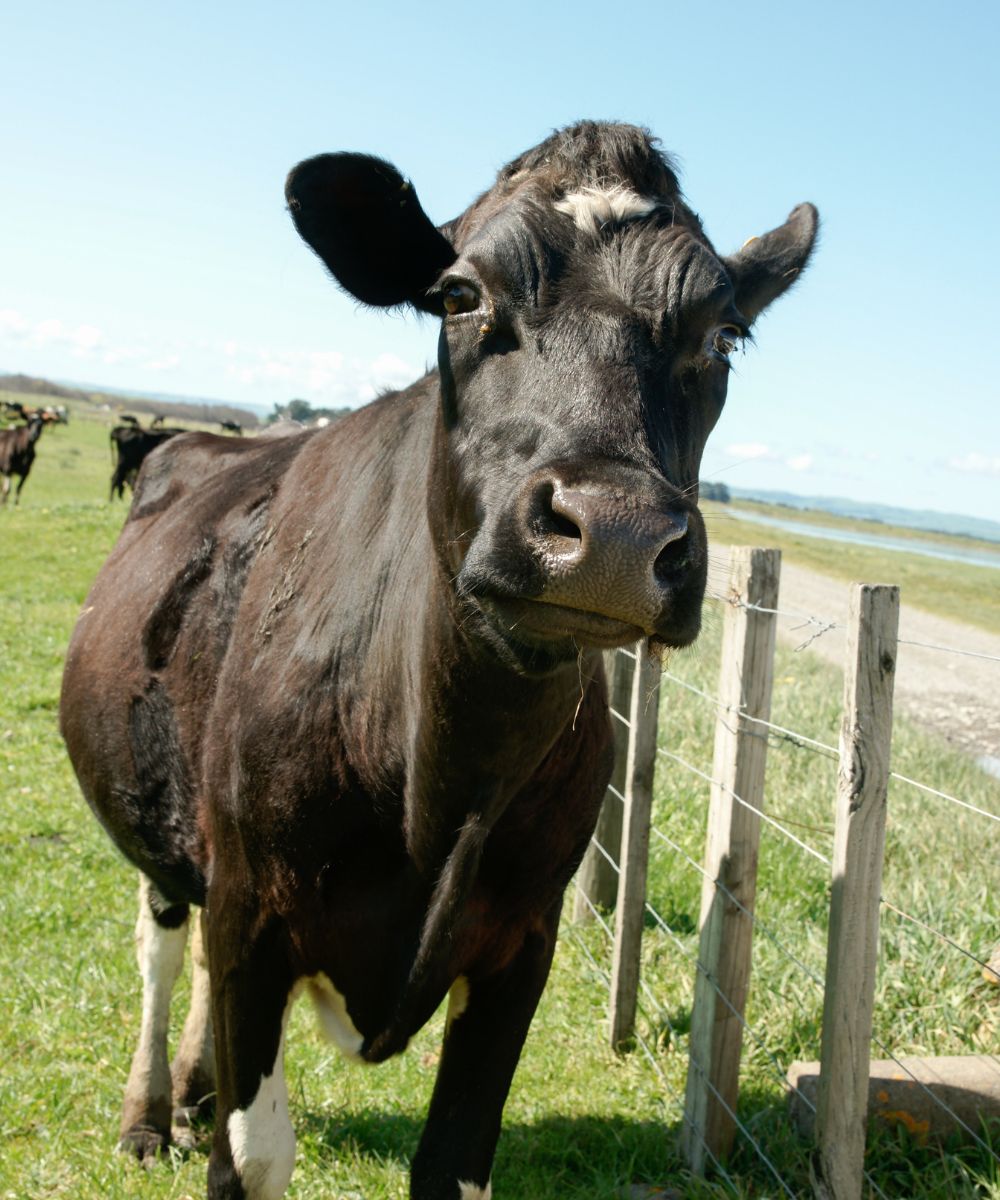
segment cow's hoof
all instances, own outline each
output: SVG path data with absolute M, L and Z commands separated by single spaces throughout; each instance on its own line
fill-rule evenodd
M 173 1125 L 172 1133 L 174 1142 L 180 1147 L 186 1150 L 193 1150 L 201 1139 L 209 1132 L 214 1112 L 214 1094 L 197 1104 L 187 1105 L 180 1105 L 174 1108 L 172 1117 Z
M 135 1159 L 144 1165 L 150 1165 L 158 1158 L 167 1154 L 170 1143 L 170 1134 L 150 1127 L 136 1126 L 121 1134 L 117 1147 L 118 1151 Z
M 214 1115 L 215 1103 L 215 1096 L 213 1092 L 194 1102 L 186 1103 L 177 1103 L 173 1110 L 172 1119 L 174 1126 L 182 1128 L 189 1128 L 211 1123 Z

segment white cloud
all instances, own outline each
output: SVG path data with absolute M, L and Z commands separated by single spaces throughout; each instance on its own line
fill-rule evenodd
M 279 382 L 290 395 L 296 392 L 306 393 L 312 402 L 334 406 L 355 406 L 371 398 L 382 388 L 405 386 L 418 377 L 421 371 L 395 354 L 383 353 L 370 360 L 350 357 L 338 351 L 275 350 L 267 349 L 247 350 L 233 342 L 225 342 L 222 349 L 228 360 L 224 368 L 228 377 L 247 387 Z
M 0 331 L 16 338 L 23 336 L 29 328 L 29 323 L 20 313 L 13 309 L 0 309 Z
M 0 313 L 0 336 L 5 336 L 16 342 L 28 344 L 35 347 L 50 347 L 66 349 L 78 357 L 91 357 L 104 341 L 102 331 L 92 324 L 81 324 L 71 328 L 58 318 L 48 318 L 32 322 L 14 309 L 2 309 Z
M 69 335 L 72 342 L 81 350 L 93 350 L 102 340 L 102 333 L 97 327 L 90 325 L 81 325 Z
M 947 464 L 951 469 L 965 473 L 992 476 L 1000 476 L 1000 455 L 988 455 L 977 452 L 970 452 L 962 456 L 956 456 L 949 459 Z
M 278 349 L 251 344 L 223 336 L 186 342 L 139 333 L 133 342 L 120 342 L 91 322 L 71 323 L 59 317 L 29 316 L 11 307 L 0 309 L 0 345 L 63 353 L 111 368 L 129 367 L 152 373 L 172 372 L 182 367 L 187 376 L 204 379 L 199 386 L 209 393 L 213 390 L 212 380 L 226 378 L 250 399 L 265 397 L 282 403 L 299 394 L 315 404 L 354 407 L 371 399 L 382 389 L 404 387 L 420 376 L 424 370 L 393 353 L 382 353 L 366 358 L 332 350 Z
M 180 362 L 180 357 L 176 354 L 170 354 L 147 361 L 144 365 L 146 369 L 159 372 L 170 370 L 177 366 Z
M 786 465 L 793 470 L 798 472 L 807 471 L 812 467 L 814 459 L 812 454 L 808 453 L 803 453 L 787 458 Z

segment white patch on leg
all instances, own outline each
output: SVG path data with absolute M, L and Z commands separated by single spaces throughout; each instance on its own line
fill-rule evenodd
M 469 1005 L 470 987 L 466 976 L 458 976 L 449 991 L 445 1028 L 445 1034 L 449 1031 L 453 1022 L 463 1015 Z
M 459 1181 L 460 1196 L 460 1200 L 491 1200 L 491 1182 L 488 1182 L 484 1190 L 475 1184 L 467 1182 Z
M 348 1012 L 345 998 L 334 986 L 326 975 L 321 972 L 306 981 L 323 1033 L 347 1058 L 360 1061 L 360 1052 L 365 1039 L 355 1026 Z
M 175 1108 L 183 1108 L 202 1103 L 208 1095 L 198 1095 L 198 1091 L 212 1092 L 215 1075 L 209 968 L 207 959 L 205 926 L 206 916 L 203 909 L 195 922 L 191 944 L 192 976 L 191 1002 L 172 1069 Z
M 585 232 L 596 233 L 602 225 L 612 221 L 625 221 L 647 215 L 658 207 L 658 201 L 649 197 L 641 196 L 629 188 L 619 185 L 609 188 L 584 187 L 580 191 L 568 194 L 554 205 L 556 210 L 572 217 L 577 227 Z
M 142 1008 L 139 1041 L 133 1058 L 126 1088 L 122 1124 L 123 1135 L 134 1125 L 150 1122 L 154 1105 L 165 1110 L 168 1128 L 171 1087 L 167 1045 L 170 1003 L 174 985 L 182 968 L 188 932 L 188 921 L 175 929 L 167 929 L 157 925 L 150 906 L 151 884 L 145 876 L 140 876 L 138 916 L 135 931 L 137 959 L 143 985 Z
M 228 1117 L 227 1130 L 234 1165 L 248 1200 L 279 1200 L 284 1195 L 293 1171 L 295 1155 L 295 1138 L 289 1115 L 287 1090 L 283 1067 L 283 1054 L 287 1021 L 295 996 L 294 991 L 283 1014 L 280 1041 L 271 1074 L 262 1077 L 255 1097 L 247 1108 L 234 1110 Z

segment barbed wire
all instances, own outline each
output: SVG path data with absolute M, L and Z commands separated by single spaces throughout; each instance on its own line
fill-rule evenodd
M 680 846 L 658 828 L 653 825 L 650 832 L 684 858 L 703 878 L 711 881 L 750 921 L 766 937 L 788 958 L 796 965 L 822 990 L 825 986 L 824 980 L 783 945 L 776 936 L 760 919 L 755 913 L 748 909 L 742 903 L 720 880 L 711 876 L 709 872 Z
M 1000 663 L 1000 657 L 980 652 L 961 649 L 902 638 L 897 639 L 899 644 L 909 645 L 957 655 L 977 658 Z
M 744 709 L 724 704 L 716 697 L 693 685 L 668 671 L 662 671 L 662 677 L 680 686 L 686 690 L 713 704 L 718 711 L 724 713 L 734 712 L 745 721 L 760 725 L 779 736 L 783 740 L 799 747 L 818 750 L 832 760 L 839 761 L 840 752 L 838 748 L 802 733 L 782 726 L 772 721 L 749 714 Z M 991 812 L 895 771 L 891 771 L 889 777 L 914 787 L 926 793 L 948 801 L 991 820 L 1000 822 L 1000 815 Z M 783 818 L 794 824 L 790 818 Z M 752 731 L 744 731 L 752 736 Z
M 657 753 L 672 760 L 712 785 L 716 786 L 728 794 L 743 807 L 757 815 L 760 819 L 778 830 L 794 843 L 828 867 L 832 867 L 832 860 L 828 858 L 800 839 L 768 814 L 746 801 L 725 784 L 709 775 L 672 752 L 657 746 Z
M 907 921 L 931 933 L 995 977 L 995 981 L 1000 985 L 1000 973 L 987 961 L 980 958 L 960 945 L 942 931 L 905 911 L 884 898 L 884 896 L 880 898 L 880 903 L 893 912 Z
M 621 871 L 619 864 L 615 862 L 610 853 L 596 837 L 592 835 L 590 842 L 605 859 L 616 873 L 620 875 Z
M 994 821 L 1000 821 L 1000 816 L 924 784 L 894 771 L 890 771 L 890 778 L 911 785 L 919 790 L 946 800 Z
M 635 1030 L 634 1035 L 652 1067 L 681 1114 L 682 1120 L 690 1126 L 701 1141 L 714 1166 L 727 1183 L 733 1184 L 733 1180 L 721 1162 L 706 1143 L 704 1132 L 692 1120 L 686 1110 L 684 1099 L 670 1081 L 653 1051 L 649 1046 L 639 1030 Z M 598 977 L 610 991 L 611 979 L 610 973 L 600 965 L 578 931 L 570 924 L 569 933 L 575 945 L 580 949 Z M 596 908 L 577 883 L 576 887 L 608 936 L 613 940 L 613 935 Z M 675 1044 L 678 1040 L 677 1032 L 667 1013 L 663 1014 Z
M 726 595 L 716 592 L 706 592 L 706 597 L 746 611 L 753 611 L 787 618 L 801 623 L 793 628 L 817 627 L 817 632 L 795 649 L 799 650 L 826 633 L 835 630 L 842 630 L 848 627 L 843 623 L 809 614 L 747 603 L 734 595 Z M 1000 662 L 1000 657 L 996 655 L 912 639 L 897 637 L 897 643 L 903 645 L 908 645 L 960 656 L 972 657 L 994 662 Z
M 632 725 L 631 721 L 611 706 L 609 706 L 609 714 L 623 724 L 626 728 L 631 729 Z

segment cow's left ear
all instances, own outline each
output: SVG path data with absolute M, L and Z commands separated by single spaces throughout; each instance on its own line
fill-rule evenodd
M 816 241 L 819 223 L 818 211 L 811 203 L 797 205 L 783 225 L 763 235 L 750 239 L 738 253 L 723 260 L 733 282 L 737 307 L 751 322 L 766 307 L 792 285 L 806 266 Z
M 302 162 L 291 171 L 286 182 L 286 199 L 297 229 L 343 288 L 365 304 L 387 308 L 406 302 L 428 311 L 436 311 L 426 298 L 426 292 L 456 257 L 453 247 L 423 212 L 412 185 L 390 164 L 378 158 L 351 153 L 326 154 Z

